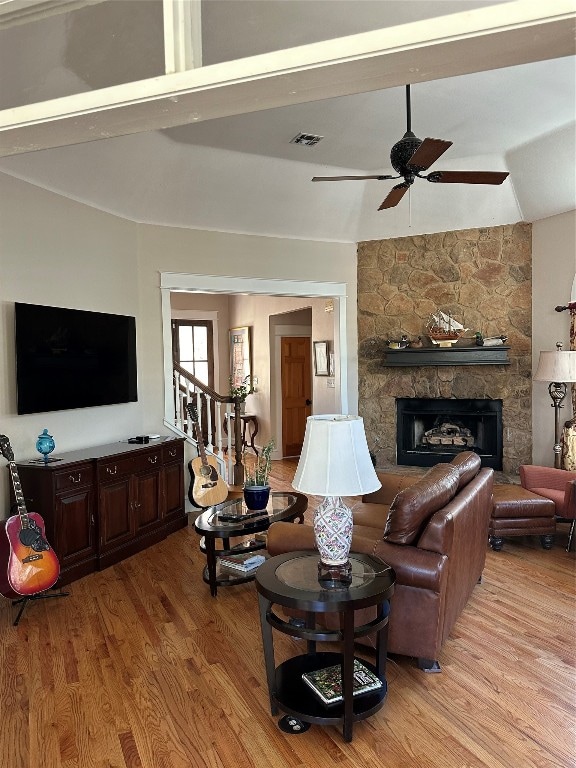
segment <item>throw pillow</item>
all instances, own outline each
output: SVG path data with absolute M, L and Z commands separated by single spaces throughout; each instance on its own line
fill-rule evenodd
M 481 460 L 479 455 L 472 451 L 465 451 L 456 455 L 450 464 L 453 466 L 457 467 L 460 475 L 458 490 L 459 490 L 477 475 L 481 467 Z
M 397 494 L 390 507 L 383 536 L 384 540 L 398 544 L 410 544 L 418 538 L 426 523 L 433 514 L 447 503 L 457 492 L 460 476 L 458 468 L 447 464 L 438 464 L 433 467 L 417 482 Z

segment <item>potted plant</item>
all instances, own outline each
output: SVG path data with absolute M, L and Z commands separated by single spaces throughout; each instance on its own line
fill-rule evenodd
M 275 441 L 271 438 L 261 450 L 260 455 L 251 460 L 247 459 L 246 454 L 244 454 L 244 470 L 245 474 L 244 485 L 244 498 L 246 505 L 249 510 L 261 510 L 265 509 L 268 502 L 270 491 L 269 480 L 269 476 L 271 468 L 271 454 L 275 447 Z
M 253 392 L 250 375 L 247 375 L 238 385 L 234 385 L 234 381 L 231 375 L 229 379 L 230 387 L 230 397 L 236 399 L 240 400 L 242 414 L 245 410 L 245 401 L 247 396 Z

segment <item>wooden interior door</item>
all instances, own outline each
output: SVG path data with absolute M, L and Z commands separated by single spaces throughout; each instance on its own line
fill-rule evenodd
M 282 398 L 282 448 L 284 457 L 299 456 L 302 448 L 306 425 L 306 419 L 311 413 L 312 402 L 311 397 L 312 390 L 311 371 L 311 348 L 310 337 L 281 337 L 281 376 Z

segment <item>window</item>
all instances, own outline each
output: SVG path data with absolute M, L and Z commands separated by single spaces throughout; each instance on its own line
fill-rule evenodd
M 172 320 L 172 340 L 173 358 L 181 366 L 207 386 L 214 388 L 213 334 L 211 321 Z

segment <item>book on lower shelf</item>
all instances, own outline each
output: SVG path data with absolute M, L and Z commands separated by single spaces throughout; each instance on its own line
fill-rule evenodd
M 331 666 L 302 674 L 302 679 L 312 690 L 324 704 L 329 705 L 343 701 L 341 673 L 341 664 Z M 381 688 L 383 684 L 379 677 L 358 660 L 354 658 L 353 683 L 353 695 L 355 696 Z
M 249 572 L 259 567 L 266 559 L 264 555 L 258 554 L 254 554 L 251 552 L 244 552 L 240 553 L 223 555 L 219 557 L 220 563 L 224 566 L 228 568 L 242 572 Z

